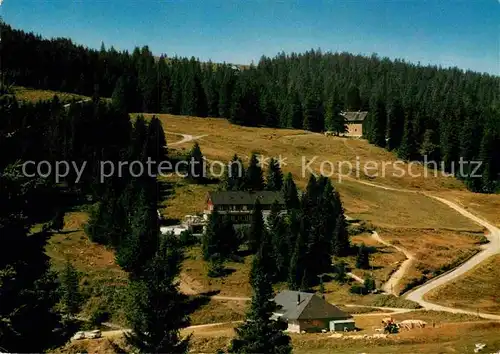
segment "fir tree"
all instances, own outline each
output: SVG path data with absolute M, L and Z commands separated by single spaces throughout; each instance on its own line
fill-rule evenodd
M 196 141 L 189 155 L 188 168 L 187 174 L 189 178 L 197 182 L 203 181 L 206 177 L 206 171 L 205 160 L 199 145 Z
M 356 259 L 356 268 L 363 269 L 369 269 L 370 267 L 369 254 L 367 247 L 363 244 L 361 244 L 358 249 L 358 253 Z
M 79 311 L 82 303 L 82 299 L 79 286 L 79 277 L 77 272 L 73 265 L 68 261 L 66 261 L 65 267 L 60 277 L 61 279 L 61 299 L 65 313 L 71 316 L 75 316 Z
M 322 130 L 324 126 L 324 118 L 323 109 L 319 97 L 313 94 L 309 94 L 305 99 L 303 111 L 303 127 L 305 130 L 314 131 L 318 132 Z
M 223 257 L 219 254 L 215 254 L 210 257 L 207 275 L 211 278 L 216 278 L 220 277 L 224 275 L 224 261 Z
M 130 273 L 134 276 L 139 276 L 144 271 L 144 267 L 153 255 L 158 245 L 159 233 L 159 228 L 157 212 L 155 204 L 151 203 L 145 191 L 142 191 L 138 200 L 136 209 L 132 217 L 131 224 L 131 233 L 125 237 L 124 241 L 119 245 L 116 257 L 117 263 L 126 271 Z
M 300 222 L 300 226 L 292 256 L 290 263 L 289 270 L 288 283 L 288 287 L 293 290 L 297 290 L 301 288 L 301 285 L 305 285 L 304 282 L 304 277 L 307 271 L 306 264 L 307 248 L 310 230 L 309 226 L 306 219 L 302 218 Z
M 404 127 L 405 117 L 403 108 L 400 101 L 397 99 L 395 99 L 390 102 L 388 109 L 387 116 L 387 148 L 390 150 L 394 150 L 399 148 L 403 135 L 404 131 Z
M 264 189 L 263 173 L 256 154 L 252 153 L 250 160 L 249 165 L 246 171 L 245 180 L 245 188 L 251 191 L 260 191 Z
M 283 333 L 287 325 L 280 321 L 275 321 L 270 319 L 272 315 L 278 308 L 276 304 L 272 299 L 274 294 L 273 293 L 271 278 L 266 268 L 266 263 L 269 262 L 270 256 L 268 252 L 268 246 L 265 241 L 257 254 L 253 262 L 251 271 L 252 277 L 251 281 L 253 292 L 251 307 L 247 314 L 245 322 L 236 329 L 236 337 L 232 340 L 229 353 L 266 353 L 287 354 L 292 352 L 291 341 L 289 336 Z
M 325 129 L 328 131 L 333 131 L 337 136 L 343 133 L 347 132 L 347 124 L 346 119 L 341 113 L 339 102 L 335 99 L 331 99 L 328 103 L 325 112 Z
M 415 155 L 417 149 L 415 144 L 415 140 L 413 135 L 412 124 L 408 115 L 405 121 L 403 137 L 402 138 L 401 144 L 398 150 L 398 156 L 402 159 L 408 161 L 413 159 Z
M 209 217 L 208 224 L 203 235 L 202 240 L 202 247 L 203 257 L 205 261 L 209 261 L 213 255 L 219 253 L 220 249 L 219 245 L 220 239 L 219 237 L 221 233 L 220 231 L 222 228 L 222 217 L 218 211 L 216 207 L 212 212 Z
M 381 98 L 374 96 L 370 102 L 370 108 L 369 115 L 371 132 L 369 134 L 370 140 L 369 138 L 370 143 L 383 147 L 385 147 L 386 143 L 386 127 L 387 115 L 384 103 Z
M 288 210 L 297 209 L 299 206 L 299 198 L 297 189 L 291 173 L 289 172 L 284 179 L 282 190 L 283 196 L 284 196 L 285 204 Z
M 63 229 L 64 225 L 64 213 L 61 209 L 57 209 L 54 216 L 51 221 L 51 229 L 57 231 L 59 231 Z
M 345 217 L 343 211 L 338 214 L 335 224 L 335 228 L 333 234 L 333 255 L 340 256 L 345 256 L 349 253 L 350 247 L 349 236 L 346 225 Z
M 268 169 L 267 173 L 266 184 L 266 190 L 273 191 L 279 191 L 282 189 L 283 183 L 283 175 L 280 167 L 278 161 L 273 158 L 271 158 Z
M 243 163 L 239 157 L 235 154 L 232 159 L 228 164 L 227 168 L 227 172 L 226 172 L 222 182 L 222 189 L 228 191 L 235 191 L 244 190 L 245 186 L 245 173 Z
M 189 325 L 189 319 L 187 315 L 186 296 L 180 293 L 176 279 L 179 275 L 183 256 L 182 248 L 175 237 L 171 235 L 163 237 L 155 254 L 146 266 L 141 277 L 131 280 L 129 287 L 130 299 L 127 310 L 127 318 L 132 332 L 125 335 L 127 343 L 141 352 L 152 353 L 187 353 L 188 351 L 190 337 L 181 338 L 179 331 Z
M 347 278 L 347 276 L 346 265 L 344 261 L 338 261 L 334 266 L 335 276 L 335 280 L 341 284 L 346 282 Z
M 119 76 L 121 77 L 117 80 L 111 99 L 112 99 L 112 103 L 119 111 L 126 112 L 128 111 L 128 106 L 129 104 L 127 100 L 127 81 L 125 76 Z
M 148 130 L 148 138 L 146 144 L 147 155 L 150 159 L 158 164 L 165 160 L 167 153 L 167 144 L 163 127 L 161 121 L 154 115 L 149 123 Z M 159 165 L 152 165 L 156 168 Z M 158 171 L 152 171 L 156 173 Z
M 298 129 L 302 128 L 303 118 L 302 106 L 298 95 L 295 91 L 288 100 L 286 109 L 287 123 L 282 126 Z
M 286 234 L 286 226 L 284 221 L 280 215 L 281 207 L 276 200 L 271 206 L 270 214 L 267 221 L 270 238 L 273 249 L 272 254 L 272 258 L 275 262 L 274 266 L 272 269 L 274 276 L 274 280 L 282 280 L 286 278 L 290 261 L 289 252 L 289 246 Z
M 249 249 L 253 252 L 257 252 L 260 246 L 262 241 L 264 240 L 266 231 L 262 211 L 262 207 L 260 201 L 256 199 L 253 210 L 251 216 L 251 224 L 249 230 Z

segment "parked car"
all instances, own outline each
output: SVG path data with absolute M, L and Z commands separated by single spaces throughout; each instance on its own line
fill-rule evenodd
M 78 332 L 76 332 L 71 339 L 72 340 L 77 340 L 84 339 L 86 338 L 85 333 L 86 332 L 80 331 Z
M 92 330 L 94 331 L 86 332 L 85 334 L 85 338 L 89 339 L 93 339 L 100 338 L 102 335 L 100 330 Z

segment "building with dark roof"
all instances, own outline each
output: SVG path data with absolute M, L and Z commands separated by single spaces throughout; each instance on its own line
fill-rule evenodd
M 288 331 L 293 332 L 303 332 L 336 331 L 355 330 L 355 324 L 352 316 L 344 312 L 321 297 L 316 294 L 289 290 L 286 290 L 279 293 L 274 299 L 279 308 L 273 315 L 273 319 L 279 319 L 288 323 Z
M 341 112 L 341 115 L 346 119 L 348 131 L 347 131 L 346 135 L 350 136 L 359 137 L 363 136 L 363 123 L 368 113 L 367 111 L 349 111 L 347 112 Z
M 258 199 L 262 207 L 264 217 L 266 220 L 272 205 L 276 200 L 279 204 L 282 210 L 286 209 L 283 196 L 281 192 L 269 191 L 257 191 L 253 192 L 245 191 L 218 191 L 214 192 L 208 192 L 206 200 L 206 208 L 204 211 L 204 219 L 208 221 L 208 217 L 216 207 L 219 213 L 229 215 L 236 226 L 250 225 L 254 204 Z

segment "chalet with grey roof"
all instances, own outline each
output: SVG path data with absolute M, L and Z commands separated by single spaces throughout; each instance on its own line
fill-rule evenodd
M 326 301 L 325 299 L 315 294 L 311 293 L 296 291 L 286 290 L 279 293 L 274 299 L 279 308 L 272 316 L 273 319 L 279 319 L 288 323 L 288 331 L 301 333 L 303 332 L 338 331 L 355 330 L 355 324 L 352 316 Z

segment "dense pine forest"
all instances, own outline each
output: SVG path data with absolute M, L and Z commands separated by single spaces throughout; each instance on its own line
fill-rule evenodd
M 460 70 L 410 64 L 400 60 L 393 61 L 374 55 L 367 57 L 343 53 L 322 53 L 319 49 L 300 54 L 280 54 L 273 58 L 262 57 L 258 64 L 243 69 L 227 64 L 202 63 L 195 59 L 155 57 L 147 47 L 137 48 L 131 53 L 109 49 L 92 50 L 62 38 L 47 40 L 33 34 L 13 29 L 2 23 L 2 52 L 2 70 L 7 80 L 17 85 L 70 92 L 91 96 L 97 93 L 103 97 L 113 97 L 127 112 L 150 112 L 228 118 L 234 123 L 243 125 L 299 128 L 315 131 L 332 130 L 340 110 L 369 110 L 369 115 L 365 122 L 364 135 L 371 143 L 395 151 L 404 160 L 424 160 L 441 162 L 446 170 L 458 174 L 458 161 L 482 161 L 481 178 L 470 178 L 467 166 L 462 176 L 470 190 L 480 192 L 493 192 L 498 188 L 500 176 L 500 77 Z

